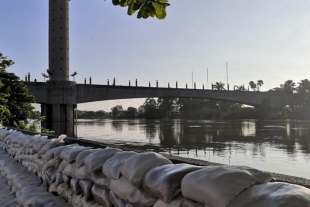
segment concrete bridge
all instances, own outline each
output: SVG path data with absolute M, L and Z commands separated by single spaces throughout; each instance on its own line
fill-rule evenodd
M 236 91 L 216 90 L 192 89 L 165 88 L 153 87 L 129 86 L 100 85 L 79 84 L 67 81 L 66 84 L 60 85 L 59 84 L 55 85 L 51 82 L 44 83 L 34 82 L 25 82 L 31 92 L 35 95 L 37 103 L 46 104 L 72 104 L 74 105 L 84 103 L 107 100 L 128 99 L 137 98 L 160 97 L 183 98 L 187 98 L 208 99 L 226 101 L 245 104 L 257 107 L 264 107 L 272 109 L 280 109 L 287 105 L 289 99 L 284 93 L 272 92 L 273 91 L 267 92 Z
M 187 89 L 183 89 L 140 87 L 111 86 L 101 85 L 95 85 L 77 84 L 69 80 L 70 69 L 69 64 L 69 0 L 49 0 L 49 34 L 48 38 L 49 46 L 49 68 L 47 71 L 49 75 L 49 79 L 46 83 L 26 82 L 30 90 L 35 96 L 38 103 L 41 103 L 41 112 L 42 116 L 46 116 L 46 121 L 42 122 L 43 127 L 54 130 L 56 134 L 66 134 L 69 136 L 74 136 L 74 112 L 78 103 L 83 103 L 96 101 L 131 98 L 164 97 L 199 98 L 221 100 L 237 102 L 255 106 L 266 106 L 272 108 L 280 108 L 287 104 L 287 98 L 284 94 L 280 94 L 272 92 L 251 92 L 229 91 L 222 91 Z

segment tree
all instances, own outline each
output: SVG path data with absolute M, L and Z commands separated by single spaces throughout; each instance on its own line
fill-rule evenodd
M 262 80 L 258 80 L 256 84 L 257 86 L 258 92 L 260 88 L 264 83 Z
M 285 83 L 280 85 L 280 89 L 281 87 L 285 93 L 288 94 L 293 94 L 296 90 L 296 83 L 292 80 L 287 80 Z
M 27 117 L 31 117 L 33 108 L 30 104 L 35 102 L 35 98 L 29 91 L 27 87 L 14 73 L 10 73 L 5 70 L 15 63 L 11 60 L 7 59 L 7 57 L 4 57 L 2 53 L 0 53 L 0 82 L 2 83 L 2 87 L 0 89 L 0 94 L 5 94 L 1 98 L 0 104 L 1 108 L 2 114 L 6 114 L 5 117 L 1 117 L 1 121 L 2 121 L 4 125 L 13 126 L 18 126 L 20 123 L 20 121 L 26 121 Z
M 157 103 L 158 101 L 158 106 L 161 116 L 166 117 L 172 116 L 171 115 L 171 114 L 175 106 L 177 99 L 175 98 L 158 98 Z
M 225 90 L 225 87 L 224 89 L 225 84 L 221 82 L 216 82 L 213 86 L 214 89 L 217 90 Z
M 111 109 L 112 113 L 112 117 L 118 118 L 116 117 L 118 117 L 122 114 L 123 110 L 123 107 L 121 105 L 117 105 L 112 108 Z
M 156 119 L 161 118 L 158 107 L 158 105 L 155 99 L 153 98 L 147 98 L 143 105 L 144 110 L 145 108 L 145 112 L 144 114 L 145 118 L 154 119 Z
M 126 111 L 125 112 L 126 118 L 134 118 L 137 112 L 137 108 L 133 107 L 128 107 Z
M 241 85 L 239 86 L 235 85 L 234 88 L 236 91 L 247 91 L 244 86 L 245 85 Z
M 254 91 L 256 91 L 256 89 L 257 85 L 252 81 L 250 81 L 249 84 L 250 88 Z
M 149 17 L 155 17 L 159 19 L 163 19 L 165 18 L 167 13 L 166 11 L 166 7 L 170 5 L 167 0 L 112 0 L 112 4 L 124 7 L 128 7 L 127 13 L 128 15 L 132 15 L 137 11 L 138 11 L 137 18 L 143 18 L 145 19 Z

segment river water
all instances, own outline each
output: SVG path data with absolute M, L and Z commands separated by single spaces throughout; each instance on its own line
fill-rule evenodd
M 149 148 L 160 147 L 161 151 L 174 155 L 190 158 L 194 158 L 218 163 L 234 165 L 246 165 L 263 170 L 306 178 L 310 179 L 310 121 L 287 120 L 275 121 L 240 120 L 236 121 L 194 120 L 189 121 L 171 120 L 154 120 L 134 119 L 110 120 L 112 119 L 98 120 L 87 120 L 79 119 L 77 125 L 77 132 L 79 138 L 89 139 L 105 143 L 110 143 L 124 145 L 133 145 L 145 148 Z

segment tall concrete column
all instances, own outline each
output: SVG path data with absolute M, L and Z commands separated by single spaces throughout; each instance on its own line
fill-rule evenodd
M 74 109 L 76 102 L 75 82 L 69 82 L 69 75 L 70 74 L 69 67 L 69 0 L 49 0 L 49 70 L 50 80 L 46 83 L 47 91 L 47 104 L 42 105 L 42 115 L 46 116 L 46 120 L 42 122 L 42 126 L 48 129 L 55 131 L 55 135 L 64 134 L 71 137 L 75 136 L 74 129 Z
M 49 0 L 49 61 L 50 81 L 69 81 L 69 0 Z

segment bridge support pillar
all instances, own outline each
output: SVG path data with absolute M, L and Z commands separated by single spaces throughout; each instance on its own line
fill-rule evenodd
M 46 118 L 43 122 L 42 120 L 41 126 L 47 129 L 55 131 L 55 135 L 65 134 L 70 137 L 74 137 L 76 136 L 75 123 L 75 111 L 76 105 L 68 104 L 42 104 L 41 107 L 41 115 L 46 117 Z

